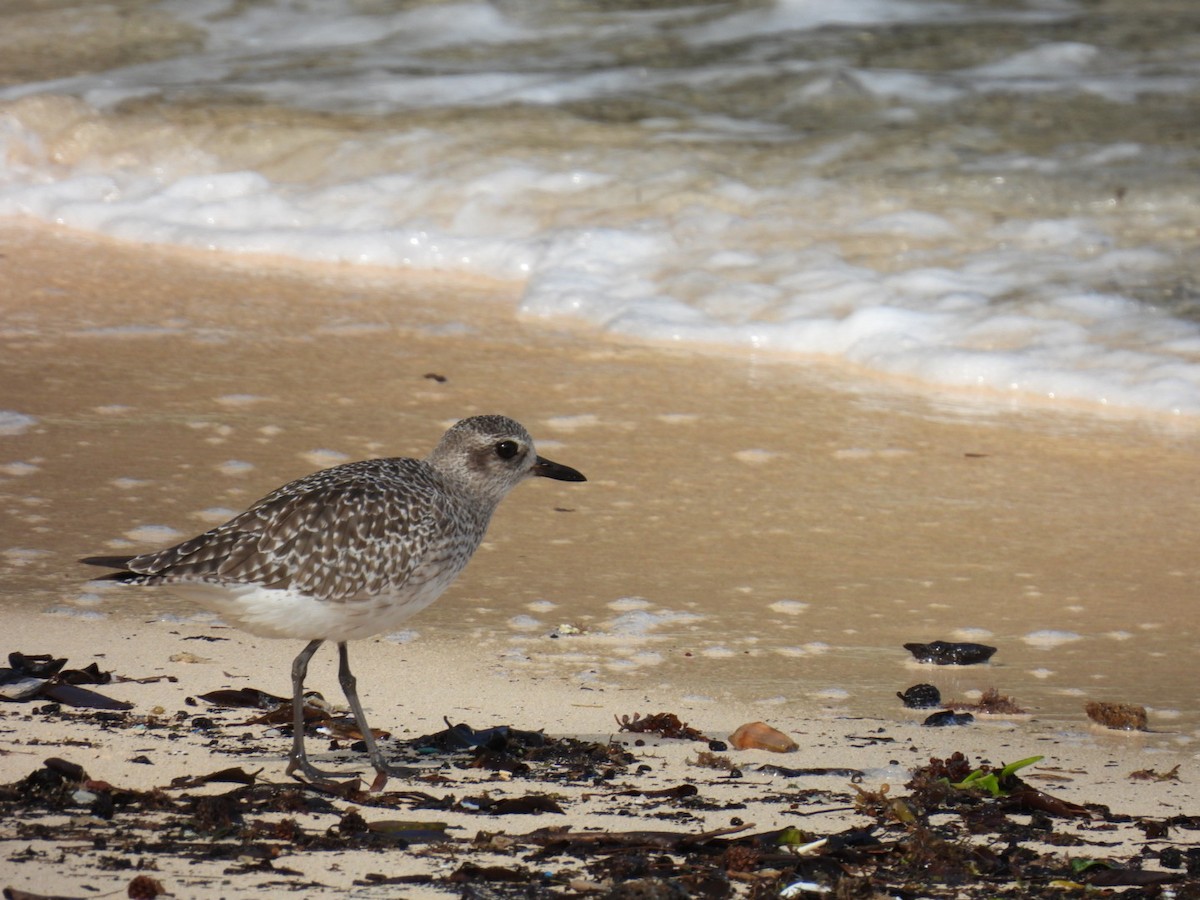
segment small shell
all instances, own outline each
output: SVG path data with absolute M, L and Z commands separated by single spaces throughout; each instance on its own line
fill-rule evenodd
M 762 749 L 774 752 L 791 752 L 798 749 L 798 744 L 785 734 L 760 721 L 742 724 L 730 736 L 729 741 L 731 745 L 737 749 Z

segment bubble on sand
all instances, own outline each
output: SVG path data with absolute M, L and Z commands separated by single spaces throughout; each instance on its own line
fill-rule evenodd
M 14 436 L 22 434 L 38 422 L 37 418 L 10 410 L 0 410 L 0 436 Z
M 22 461 L 13 461 L 15 462 L 0 465 L 0 473 L 16 477 L 20 477 L 29 475 L 39 471 L 40 467 L 36 465 Z
M 845 689 L 836 687 L 829 687 L 815 691 L 809 693 L 811 697 L 836 702 L 842 702 L 850 698 L 850 692 Z
M 663 626 L 686 624 L 700 620 L 702 617 L 696 614 L 678 611 L 665 610 L 654 612 L 643 610 L 626 612 L 604 624 L 605 629 L 613 635 L 636 637 L 645 636 Z
M 229 394 L 215 398 L 215 402 L 221 405 L 229 407 L 246 407 L 266 400 L 267 398 L 251 394 Z
M 97 610 L 89 610 L 66 606 L 53 606 L 44 611 L 46 615 L 72 618 L 80 620 L 100 620 L 106 618 L 106 614 Z
M 316 449 L 301 454 L 302 458 L 315 466 L 323 468 L 330 467 L 348 461 L 349 455 L 330 449 Z
M 966 627 L 957 629 L 950 633 L 957 641 L 975 642 L 984 641 L 993 637 L 993 632 L 988 629 L 980 627 Z
M 206 524 L 214 525 L 221 524 L 227 521 L 237 515 L 237 511 L 226 507 L 212 507 L 193 513 L 192 517 L 197 519 Z
M 740 462 L 752 465 L 760 465 L 768 462 L 780 455 L 778 452 L 759 448 L 752 448 L 734 452 L 733 457 Z
M 251 463 L 240 460 L 228 460 L 215 467 L 223 474 L 229 476 L 241 475 L 253 470 L 256 467 Z
M 593 414 L 578 414 L 580 415 L 554 417 L 543 420 L 548 429 L 571 432 L 578 429 L 597 425 L 600 421 L 599 417 Z
M 125 537 L 137 543 L 152 544 L 163 544 L 176 541 L 183 537 L 182 533 L 169 526 L 163 525 L 143 525 L 124 532 Z
M 1055 630 L 1039 630 L 1023 636 L 1021 640 L 1028 645 L 1041 649 L 1052 649 L 1071 642 L 1082 640 L 1082 636 L 1074 632 Z
M 649 608 L 652 604 L 647 599 L 636 597 L 625 597 L 611 602 L 607 604 L 608 608 L 619 612 Z
M 510 618 L 507 623 L 510 628 L 520 631 L 534 631 L 541 627 L 542 623 L 540 619 L 530 616 L 522 614 Z
M 29 548 L 8 548 L 0 553 L 7 565 L 14 568 L 27 566 L 38 560 L 51 555 L 49 551 Z
M 644 667 L 657 665 L 662 663 L 664 658 L 661 654 L 651 651 L 639 651 L 628 656 L 609 659 L 605 664 L 607 668 L 616 671 L 629 671 Z
M 791 599 L 781 599 L 768 605 L 768 609 L 778 613 L 790 615 L 797 615 L 805 611 L 810 606 L 807 602 Z

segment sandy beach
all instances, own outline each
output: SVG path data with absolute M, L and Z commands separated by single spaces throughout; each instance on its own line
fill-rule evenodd
M 137 680 L 92 688 L 133 708 L 104 715 L 41 701 L 0 704 L 0 783 L 14 786 L 57 756 L 113 789 L 141 792 L 231 766 L 258 773 L 258 783 L 284 784 L 287 733 L 193 699 L 205 692 L 250 686 L 282 695 L 296 647 L 223 629 L 167 595 L 96 592 L 78 557 L 158 546 L 206 528 L 287 480 L 347 458 L 424 454 L 451 420 L 499 411 L 525 423 L 546 455 L 586 472 L 588 485 L 528 484 L 506 501 L 472 567 L 406 634 L 364 641 L 352 648 L 368 713 L 399 741 L 437 732 L 449 721 L 524 729 L 603 745 L 620 740 L 635 759 L 598 783 L 592 775 L 547 785 L 540 774 L 470 769 L 435 760 L 445 781 L 392 782 L 388 790 L 457 797 L 552 795 L 561 812 L 489 814 L 462 808 L 422 810 L 415 799 L 331 798 L 329 808 L 243 815 L 222 831 L 193 826 L 185 841 L 275 846 L 275 858 L 157 853 L 115 837 L 123 821 L 89 812 L 96 785 L 59 810 L 12 789 L 0 838 L 0 884 L 19 892 L 74 897 L 125 891 L 140 865 L 173 896 L 458 896 L 463 862 L 535 873 L 509 896 L 602 895 L 628 881 L 685 878 L 668 867 L 609 871 L 567 851 L 534 859 L 530 834 L 552 825 L 592 833 L 646 829 L 698 834 L 733 828 L 752 835 L 796 826 L 818 837 L 873 825 L 886 844 L 917 828 L 903 813 L 860 803 L 860 790 L 904 797 L 912 768 L 961 750 L 974 767 L 1045 757 L 1021 773 L 1029 784 L 1086 810 L 1025 835 L 980 840 L 1018 840 L 1058 861 L 1074 856 L 1166 873 L 1181 893 L 1200 888 L 1167 850 L 1196 848 L 1196 601 L 1200 466 L 1195 424 L 921 394 L 809 361 L 716 356 L 614 342 L 549 321 L 512 321 L 516 285 L 210 259 L 201 254 L 112 244 L 33 226 L 0 231 L 1 409 L 18 414 L 0 442 L 6 652 L 47 653 Z M 741 775 L 692 765 L 708 743 L 618 733 L 615 718 L 665 710 L 717 741 L 743 723 L 762 719 L 797 740 L 796 752 L 727 751 Z M 981 716 L 968 728 L 924 728 L 894 693 L 924 680 L 967 700 L 994 686 L 1029 710 L 1020 716 Z M 350 833 L 348 809 L 407 836 L 388 844 L 315 849 L 281 831 L 250 837 L 247 822 L 293 820 L 305 834 Z M 775 859 L 738 870 L 727 853 L 713 868 L 727 887 L 612 896 L 753 895 L 798 875 Z M 1001 649 L 988 666 L 918 667 L 901 645 L 928 640 L 980 640 Z M 1149 709 L 1149 733 L 1104 732 L 1083 714 L 1088 699 L 1139 704 Z M 314 663 L 310 686 L 340 705 L 331 649 Z M 864 777 L 772 775 L 759 766 L 861 769 Z M 412 839 L 413 822 L 444 824 L 447 841 Z M 230 784 L 167 789 L 175 795 L 224 795 Z M 354 775 L 364 761 L 344 748 L 328 758 Z M 184 842 L 183 827 L 165 811 L 163 831 Z M 137 800 L 138 829 L 158 827 Z M 511 843 L 477 838 L 479 832 L 524 837 Z M 1024 826 L 1050 814 L 1018 812 Z

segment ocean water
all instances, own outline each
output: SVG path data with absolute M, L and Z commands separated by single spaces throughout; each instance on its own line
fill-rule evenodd
M 1052 0 L 743 0 L 739 2 L 268 0 L 184 0 L 55 6 L 11 0 L 0 11 L 0 217 L 29 217 L 121 239 L 324 262 L 483 275 L 520 282 L 516 316 L 562 322 L 638 340 L 807 362 L 816 356 L 932 391 L 950 388 L 1001 399 L 1190 417 L 1200 414 L 1200 71 L 1200 9 L 1176 2 Z

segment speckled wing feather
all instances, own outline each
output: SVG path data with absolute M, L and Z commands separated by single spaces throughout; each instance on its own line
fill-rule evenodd
M 375 595 L 400 588 L 420 568 L 437 534 L 444 539 L 455 532 L 450 521 L 455 513 L 437 502 L 442 494 L 427 467 L 412 459 L 379 459 L 347 464 L 318 472 L 277 489 L 228 522 L 177 546 L 127 560 L 128 570 L 147 577 L 140 583 L 202 582 L 248 584 L 295 589 L 317 599 L 335 601 Z

